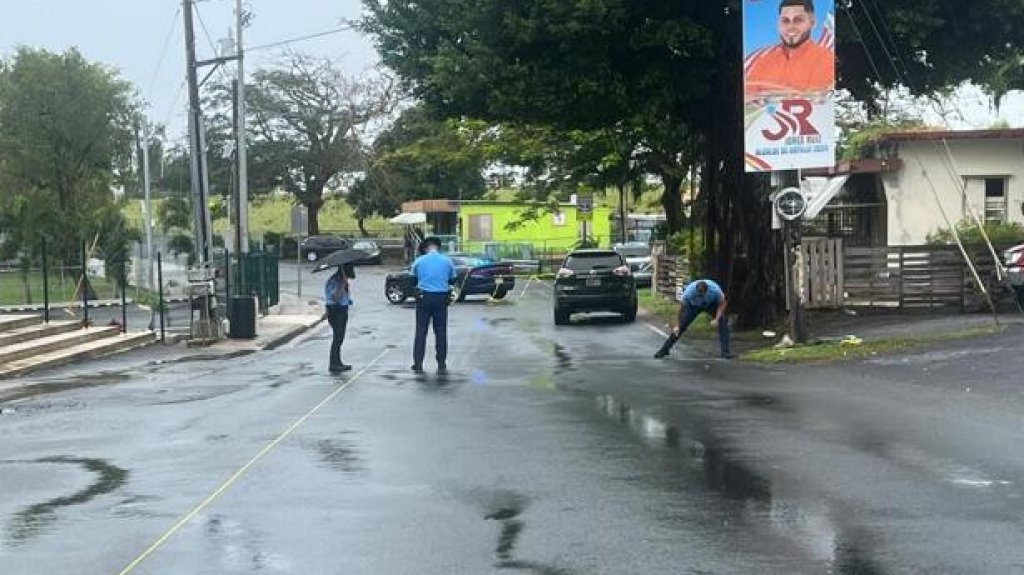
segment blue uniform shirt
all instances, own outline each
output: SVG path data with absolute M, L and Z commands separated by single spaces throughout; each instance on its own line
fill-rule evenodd
M 351 305 L 352 301 L 349 293 L 340 282 L 337 275 L 332 275 L 325 284 L 324 297 L 326 305 L 331 306 L 338 306 L 347 307 Z M 337 294 L 334 293 L 337 289 Z
M 724 293 L 718 284 L 712 280 L 700 280 L 689 283 L 682 294 L 681 301 L 694 307 L 703 309 L 716 308 L 720 305 L 724 298 Z M 703 296 L 698 293 L 697 287 L 700 281 L 704 281 L 707 285 L 708 289 L 707 293 Z
M 423 293 L 449 293 L 449 282 L 456 277 L 456 270 L 450 258 L 436 251 L 432 251 L 418 257 L 412 265 L 411 272 L 417 279 L 417 286 Z

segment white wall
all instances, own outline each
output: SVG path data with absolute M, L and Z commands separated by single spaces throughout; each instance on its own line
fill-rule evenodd
M 903 168 L 898 172 L 883 175 L 888 205 L 888 240 L 890 245 L 915 245 L 924 243 L 928 234 L 947 226 L 946 217 L 954 224 L 969 216 L 964 207 L 963 178 L 1007 177 L 1007 220 L 1024 224 L 1022 205 L 1024 201 L 1024 140 L 973 139 L 967 140 L 929 141 L 898 142 L 898 156 L 903 162 Z M 980 180 L 971 180 L 968 186 L 968 201 L 975 211 L 984 212 L 984 188 Z

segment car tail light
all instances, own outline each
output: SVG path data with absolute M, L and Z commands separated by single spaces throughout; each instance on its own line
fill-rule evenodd
M 628 277 L 632 275 L 629 265 L 625 265 L 615 268 L 613 271 L 614 274 L 621 277 Z
M 565 279 L 573 277 L 575 275 L 573 271 L 569 269 L 565 268 L 560 268 L 556 275 L 556 279 Z

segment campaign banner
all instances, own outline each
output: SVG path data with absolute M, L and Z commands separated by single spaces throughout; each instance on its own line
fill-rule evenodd
M 746 171 L 753 172 L 829 167 L 835 166 L 835 0 L 744 0 L 744 110 Z

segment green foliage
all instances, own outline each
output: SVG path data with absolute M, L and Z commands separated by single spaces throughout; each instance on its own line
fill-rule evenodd
M 922 129 L 926 126 L 923 121 L 908 116 L 894 120 L 882 120 L 859 126 L 848 126 L 847 130 L 852 132 L 839 143 L 838 155 L 844 160 L 854 160 L 869 157 L 877 140 L 886 134 L 896 131 L 903 131 L 915 129 Z
M 984 230 L 994 246 L 1010 246 L 1024 242 L 1024 226 L 1015 222 L 987 222 L 984 226 Z M 966 245 L 981 245 L 985 243 L 980 229 L 972 219 L 965 219 L 955 225 L 956 231 L 962 243 Z M 927 243 L 933 245 L 949 245 L 955 243 L 954 235 L 949 228 L 941 228 L 927 236 Z
M 167 244 L 168 248 L 174 257 L 185 253 L 188 257 L 188 261 L 189 265 L 194 264 L 196 259 L 195 252 L 195 244 L 191 235 L 179 232 L 172 235 L 169 239 Z
M 325 200 L 325 190 L 338 185 L 339 176 L 365 170 L 363 143 L 360 138 L 367 126 L 389 114 L 394 104 L 391 83 L 381 80 L 354 80 L 345 76 L 338 66 L 329 60 L 294 54 L 285 65 L 256 71 L 247 93 L 254 134 L 249 151 L 250 175 L 254 184 L 265 189 L 282 189 L 293 195 L 308 210 L 310 233 L 319 233 L 319 211 Z
M 21 47 L 0 69 L 0 139 L 5 145 L 0 169 L 0 208 L 3 231 L 18 250 L 33 258 L 39 254 L 40 238 L 48 236 L 51 257 L 76 260 L 80 243 L 92 230 L 98 214 L 107 212 L 113 201 L 111 190 L 118 174 L 126 174 L 136 113 L 131 87 L 103 65 L 87 62 L 75 49 L 59 54 Z
M 157 203 L 154 210 L 158 222 L 161 228 L 165 232 L 169 232 L 175 229 L 186 230 L 191 228 L 193 217 L 192 211 L 189 199 L 184 196 L 171 196 L 166 198 L 161 202 Z
M 369 166 L 364 175 L 353 187 L 347 199 L 358 218 L 365 219 L 375 215 L 390 217 L 399 211 L 402 202 L 420 199 L 479 199 L 485 191 L 485 184 L 482 174 L 484 160 L 480 151 L 469 144 L 467 132 L 456 122 L 439 121 L 431 118 L 423 107 L 413 107 L 404 111 L 392 125 L 378 136 L 372 148 Z

